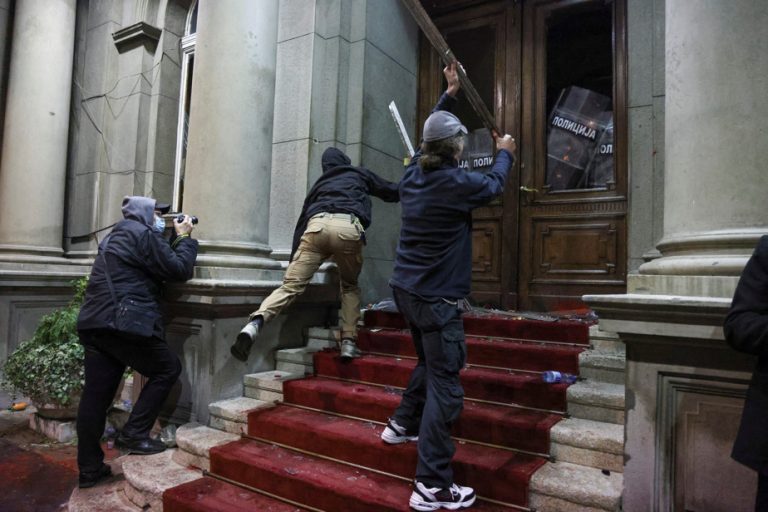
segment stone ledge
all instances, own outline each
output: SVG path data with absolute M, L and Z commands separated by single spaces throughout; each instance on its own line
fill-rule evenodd
M 623 455 L 612 454 L 600 451 L 587 449 L 552 442 L 550 452 L 557 462 L 566 462 L 589 467 L 623 473 Z
M 29 414 L 29 427 L 30 429 L 58 442 L 62 443 L 66 443 L 71 441 L 77 437 L 76 432 L 76 420 L 59 420 L 40 417 L 37 413 Z
M 625 377 L 626 357 L 624 353 L 593 351 L 583 351 L 579 356 L 579 374 L 591 381 L 603 382 L 614 384 L 624 385 L 625 381 Z
M 239 435 L 193 423 L 181 426 L 177 431 L 176 441 L 179 449 L 174 451 L 173 456 L 173 461 L 183 466 L 190 466 L 206 470 L 210 470 L 210 463 L 209 452 L 210 448 L 228 443 L 240 439 Z
M 285 361 L 277 361 L 276 366 L 276 370 L 281 372 L 288 373 L 296 374 L 301 377 L 314 374 L 314 369 L 313 364 L 305 365 L 306 364 L 283 362 Z
M 157 511 L 162 511 L 162 494 L 167 489 L 202 477 L 202 473 L 198 470 L 193 470 L 180 465 L 173 461 L 173 450 L 168 450 L 158 454 L 145 456 L 135 455 L 126 457 L 123 466 L 125 481 L 124 491 L 129 500 L 144 510 Z
M 298 364 L 309 366 L 313 365 L 313 355 L 317 350 L 305 347 L 299 348 L 285 349 L 277 350 L 275 358 L 277 362 L 282 362 Z
M 598 369 L 611 370 L 620 372 L 624 372 L 626 367 L 626 357 L 622 354 L 589 350 L 582 352 L 579 356 L 579 367 L 588 367 Z
M 228 443 L 240 439 L 238 435 L 223 432 L 200 424 L 192 423 L 181 426 L 177 429 L 176 440 L 179 449 L 194 455 L 205 457 L 209 457 L 209 450 L 213 447 Z
M 226 420 L 241 423 L 246 423 L 248 413 L 252 410 L 271 405 L 266 402 L 245 397 L 239 397 L 210 403 L 208 407 L 210 415 Z
M 567 401 L 570 406 L 572 403 L 618 410 L 623 411 L 625 406 L 625 388 L 623 385 L 610 383 L 589 381 L 580 381 L 568 387 L 567 394 Z
M 564 462 L 553 463 L 549 462 L 540 468 L 533 476 L 530 483 L 531 506 L 543 511 L 569 512 L 574 511 L 618 511 L 621 499 L 623 483 L 623 475 L 619 473 L 610 473 L 606 476 L 601 470 Z
M 283 383 L 290 380 L 303 377 L 303 375 L 294 374 L 280 371 L 270 371 L 244 375 L 244 386 L 276 392 L 282 393 L 283 389 Z
M 551 440 L 561 444 L 619 455 L 623 455 L 624 443 L 624 428 L 620 425 L 575 418 L 567 418 L 554 425 L 550 431 Z
M 140 512 L 142 509 L 129 500 L 124 491 L 125 479 L 121 476 L 116 476 L 108 481 L 87 489 L 83 489 L 75 488 L 70 497 L 67 507 L 68 512 Z

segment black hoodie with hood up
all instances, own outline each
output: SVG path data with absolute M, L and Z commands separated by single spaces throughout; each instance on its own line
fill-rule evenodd
M 295 253 L 310 218 L 319 213 L 347 213 L 355 215 L 366 230 L 371 223 L 371 205 L 370 194 L 388 202 L 399 202 L 398 184 L 387 181 L 366 168 L 353 166 L 348 156 L 334 146 L 325 150 L 322 156 L 322 164 L 323 174 L 315 183 L 306 198 L 294 232 L 291 260 Z
M 94 262 L 83 305 L 79 314 L 77 326 L 78 330 L 109 329 L 114 325 L 115 305 L 108 286 L 105 273 L 105 257 L 109 264 L 109 271 L 118 301 L 127 295 L 152 303 L 159 313 L 158 298 L 162 283 L 166 281 L 182 282 L 192 278 L 199 242 L 184 236 L 174 243 L 174 249 L 163 236 L 153 230 L 155 199 L 138 196 L 124 197 L 122 208 L 123 218 L 99 246 L 99 253 Z M 157 321 L 152 335 L 163 339 L 164 333 L 162 321 Z

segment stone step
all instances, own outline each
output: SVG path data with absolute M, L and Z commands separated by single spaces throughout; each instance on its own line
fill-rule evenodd
M 173 450 L 167 450 L 161 453 L 152 455 L 134 455 L 126 457 L 122 466 L 125 479 L 124 492 L 128 499 L 143 510 L 155 512 L 163 510 L 162 495 L 165 490 L 202 477 L 202 472 L 176 463 L 173 459 Z
M 623 473 L 623 459 L 624 429 L 623 425 L 588 420 L 576 418 L 567 418 L 554 425 L 550 431 L 551 448 L 550 452 L 558 462 L 565 462 Z
M 597 324 L 590 327 L 589 334 L 590 344 L 594 350 L 608 352 L 615 352 L 624 354 L 626 350 L 625 344 L 621 341 L 616 333 L 601 330 Z
M 624 385 L 587 380 L 583 380 L 569 386 L 567 390 L 567 411 L 572 417 L 623 425 L 625 417 L 625 389 Z
M 275 355 L 276 361 L 276 371 L 283 373 L 287 373 L 296 374 L 300 376 L 310 375 L 314 372 L 313 359 L 313 354 L 320 349 L 305 347 L 300 348 L 295 348 L 278 350 Z
M 112 477 L 109 481 L 100 482 L 99 485 L 86 489 L 80 489 L 76 487 L 73 491 L 68 502 L 67 507 L 68 512 L 102 512 L 106 511 L 115 512 L 142 512 L 141 508 L 129 500 L 124 491 L 125 480 L 122 475 Z
M 593 381 L 604 382 L 623 385 L 625 381 L 626 358 L 625 354 L 614 352 L 607 352 L 601 351 L 590 350 L 582 352 L 579 356 L 579 375 Z
M 176 432 L 176 441 L 178 449 L 173 451 L 173 461 L 183 466 L 189 466 L 206 470 L 210 470 L 210 460 L 209 451 L 213 447 L 225 444 L 240 439 L 239 435 L 226 432 L 209 427 L 196 423 L 189 423 L 178 428 Z
M 311 327 L 306 330 L 305 339 L 307 340 L 306 347 L 315 350 L 322 350 L 326 348 L 335 348 L 337 345 L 337 340 L 340 339 L 340 328 L 336 327 L 332 328 Z
M 548 462 L 537 471 L 533 476 L 530 483 L 530 507 L 542 511 L 573 512 L 614 512 L 619 510 L 621 499 L 623 483 L 623 474 L 587 467 L 566 462 Z
M 288 373 L 277 370 L 244 375 L 244 396 L 250 398 L 270 402 L 282 400 L 283 396 L 283 383 L 290 380 L 304 377 L 300 374 Z
M 249 411 L 271 405 L 271 402 L 245 397 L 238 397 L 219 401 L 209 404 L 209 426 L 215 429 L 235 434 L 242 434 L 245 430 L 247 419 L 247 415 Z

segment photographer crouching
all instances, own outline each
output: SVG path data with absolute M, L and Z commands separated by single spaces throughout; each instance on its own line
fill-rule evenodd
M 91 487 L 111 473 L 110 467 L 103 462 L 104 456 L 100 443 L 107 414 L 127 366 L 149 378 L 116 441 L 118 447 L 133 454 L 150 454 L 162 452 L 166 448 L 162 440 L 150 438 L 149 434 L 164 402 L 181 373 L 181 362 L 166 344 L 158 299 L 163 281 L 184 282 L 192 277 L 199 244 L 190 237 L 193 227 L 193 218 L 184 215 L 174 219 L 174 232 L 170 242 L 163 237 L 165 223 L 161 215 L 169 211 L 170 206 L 146 197 L 132 196 L 124 198 L 122 206 L 123 218 L 100 244 L 77 323 L 80 340 L 85 352 L 85 383 L 77 416 L 79 488 Z

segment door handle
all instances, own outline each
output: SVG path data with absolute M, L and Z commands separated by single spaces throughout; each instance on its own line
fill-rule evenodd
M 526 193 L 531 194 L 536 194 L 540 192 L 538 189 L 532 188 L 525 186 L 520 186 L 520 190 Z

